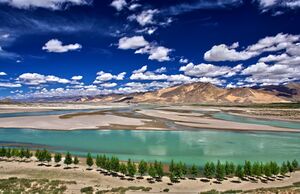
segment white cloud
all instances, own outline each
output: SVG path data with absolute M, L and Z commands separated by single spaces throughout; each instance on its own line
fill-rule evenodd
M 0 81 L 0 87 L 9 88 L 17 88 L 23 86 L 21 84 L 15 83 L 2 82 L 2 84 Z
M 250 59 L 250 58 L 255 56 L 259 54 L 257 52 L 237 51 L 235 49 L 228 46 L 224 44 L 220 44 L 222 45 L 217 45 L 212 47 L 209 51 L 205 52 L 204 57 L 205 60 L 208 61 L 237 61 Z
M 271 54 L 266 57 L 263 57 L 259 59 L 259 62 L 265 62 L 280 61 L 285 60 L 291 58 L 285 53 L 278 55 L 273 55 Z
M 4 72 L 0 72 L 0 76 L 3 76 L 8 75 Z
M 150 10 L 145 10 L 140 13 L 141 14 L 136 15 L 132 15 L 127 18 L 132 21 L 135 20 L 142 26 L 145 26 L 150 24 L 154 24 L 156 22 L 153 20 L 155 13 L 156 15 L 159 11 L 156 9 L 148 9 Z
M 49 83 L 58 83 L 65 84 L 70 83 L 70 81 L 66 79 L 57 77 L 52 75 L 44 75 L 36 73 L 23 73 L 25 74 L 21 74 L 17 79 L 17 81 L 23 84 L 28 85 L 37 85 Z
M 189 60 L 185 58 L 181 58 L 179 61 L 180 63 L 185 64 L 189 62 Z
M 93 83 L 95 84 L 99 84 L 105 82 L 105 81 L 109 81 L 114 79 L 115 80 L 123 80 L 126 74 L 126 72 L 123 72 L 117 75 L 112 75 L 114 74 L 103 72 L 105 71 L 101 71 L 96 74 L 98 75 Z
M 246 60 L 259 55 L 263 53 L 264 52 L 273 52 L 282 50 L 286 49 L 288 50 L 298 44 L 294 42 L 299 41 L 300 37 L 299 35 L 293 35 L 280 33 L 275 36 L 268 36 L 262 39 L 261 39 L 255 44 L 248 46 L 245 50 L 239 51 L 235 50 L 239 46 L 238 42 L 230 46 L 228 46 L 224 44 L 216 45 L 214 46 L 204 54 L 204 59 L 208 61 L 235 61 Z
M 79 76 L 73 76 L 71 79 L 75 81 L 77 81 L 82 80 L 83 76 L 77 75 Z
M 269 84 L 278 84 L 292 81 L 299 80 L 300 76 L 300 66 L 291 67 L 289 66 L 280 64 L 268 65 L 263 62 L 260 62 L 255 64 L 248 67 L 242 71 L 242 75 L 246 75 L 250 76 L 245 79 L 246 82 L 254 83 Z
M 149 45 L 149 43 L 145 40 L 143 36 L 135 36 L 131 37 L 124 37 L 120 39 L 119 38 L 118 48 L 121 49 L 127 50 L 128 49 L 135 49 L 143 47 Z
M 135 54 L 149 54 L 149 55 L 148 59 L 152 60 L 156 60 L 160 62 L 166 61 L 170 61 L 171 60 L 169 56 L 169 53 L 173 50 L 168 48 L 161 46 L 150 45 L 135 51 Z
M 117 11 L 121 11 L 123 8 L 127 6 L 127 4 L 126 0 L 113 0 L 111 4 L 110 5 L 114 7 Z
M 139 73 L 145 73 L 143 72 L 147 71 L 147 65 L 142 66 L 140 69 L 138 69 L 133 71 L 134 74 Z
M 42 48 L 42 50 L 46 50 L 48 52 L 62 53 L 70 51 L 78 50 L 82 48 L 82 46 L 80 44 L 76 43 L 75 44 L 63 45 L 62 42 L 56 39 L 51 39 L 53 40 L 49 40 Z
M 265 11 L 275 7 L 278 8 L 276 7 L 286 8 L 295 9 L 300 7 L 300 0 L 283 0 L 285 1 L 279 0 L 257 0 L 261 9 L 263 9 L 263 11 Z
M 234 75 L 242 69 L 242 65 L 240 64 L 232 68 L 227 66 L 217 66 L 210 64 L 206 64 L 202 63 L 197 65 L 192 64 L 194 63 L 190 63 L 185 66 L 180 67 L 179 71 L 183 71 L 185 75 L 199 77 L 215 77 L 219 76 L 230 77 Z
M 61 9 L 65 7 L 67 5 L 83 5 L 88 4 L 86 0 L 1 0 L 0 3 L 4 3 L 17 8 L 21 9 L 38 8 L 43 8 L 55 10 Z
M 133 5 L 132 3 L 129 7 L 129 10 L 133 11 L 134 10 L 138 8 L 139 7 L 141 7 L 141 4 L 135 3 Z
M 163 73 L 167 71 L 166 67 L 162 67 L 157 69 L 153 72 L 158 73 Z
M 117 83 L 104 83 L 99 86 L 101 86 L 105 88 L 111 88 L 117 86 Z

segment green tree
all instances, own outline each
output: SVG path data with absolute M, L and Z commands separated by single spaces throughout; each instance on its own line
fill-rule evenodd
M 264 164 L 264 172 L 265 176 L 270 177 L 272 175 L 271 168 L 270 164 L 269 163 L 265 163 L 267 164 Z
M 68 151 L 65 157 L 64 164 L 68 165 L 66 166 L 69 167 L 67 166 L 73 163 L 72 162 L 72 157 L 70 153 Z
M 25 158 L 29 159 L 31 156 L 32 158 L 32 154 L 29 149 L 26 149 L 25 154 Z
M 127 168 L 126 164 L 122 163 L 120 165 L 120 172 L 125 175 L 127 174 Z
M 50 161 L 51 163 L 52 157 L 52 156 L 50 152 L 46 152 L 45 155 L 45 161 L 47 161 L 48 165 Z
M 212 170 L 211 167 L 211 163 L 207 162 L 204 167 L 204 172 L 203 173 L 206 178 L 212 178 L 213 176 Z
M 250 176 L 252 175 L 252 166 L 250 161 L 245 161 L 244 167 L 244 171 L 245 175 Z
M 4 147 L 2 147 L 0 151 L 0 157 L 5 157 L 6 155 L 6 148 Z
M 271 174 L 275 175 L 279 174 L 280 170 L 280 168 L 276 162 L 270 162 L 270 164 Z
M 144 177 L 145 172 L 146 173 L 148 169 L 147 163 L 143 160 L 142 159 L 139 163 L 138 167 L 138 171 L 142 177 L 143 175 Z
M 92 166 L 93 166 L 94 162 L 92 157 L 90 153 L 88 153 L 86 159 L 86 163 L 90 169 Z
M 134 163 L 130 161 L 132 160 L 130 158 L 127 163 L 127 168 L 129 176 L 134 177 L 134 176 L 136 173 L 136 167 Z
M 74 159 L 73 163 L 75 166 L 79 164 L 79 160 L 77 156 L 75 156 Z
M 230 162 L 229 167 L 229 175 L 234 175 L 235 171 L 235 166 L 233 162 Z
M 101 162 L 102 157 L 98 155 L 96 157 L 96 162 L 95 163 L 98 168 L 102 168 L 101 167 L 102 160 Z
M 55 163 L 57 163 L 61 162 L 62 157 L 61 153 L 55 153 L 54 158 Z
M 283 162 L 281 168 L 280 167 L 280 172 L 282 175 L 286 175 L 287 171 L 288 173 L 288 168 L 285 162 Z
M 188 171 L 187 165 L 184 163 L 181 165 L 181 169 L 183 177 L 185 177 L 187 175 Z
M 195 164 L 194 164 L 190 167 L 189 172 L 193 177 L 194 178 L 197 176 L 198 172 L 198 170 Z
M 148 173 L 150 177 L 155 178 L 157 173 L 156 174 L 156 169 L 155 168 L 151 163 L 149 166 Z
M 11 149 L 9 147 L 6 151 L 5 155 L 7 158 L 11 158 Z
M 158 177 L 160 178 L 163 177 L 164 173 L 163 170 L 163 166 L 162 162 L 159 162 L 155 161 L 154 163 L 154 167 Z
M 112 157 L 110 161 L 112 161 L 110 163 L 111 167 L 111 171 L 112 170 L 116 172 L 120 171 L 119 170 L 119 163 L 120 163 L 118 158 L 116 157 Z
M 218 161 L 216 167 L 216 178 L 219 180 L 223 180 L 224 179 L 225 171 L 224 165 L 220 163 L 222 162 Z
M 169 170 L 172 174 L 174 170 L 176 164 L 175 164 L 174 160 L 172 160 L 169 166 Z
M 261 167 L 259 162 L 255 162 L 252 167 L 252 174 L 256 176 L 261 176 L 262 172 L 261 171 Z
M 291 174 L 294 170 L 293 165 L 289 162 L 291 161 L 287 161 L 288 172 L 289 171 Z
M 299 165 L 297 160 L 295 160 L 297 159 L 293 160 L 292 165 L 294 169 L 297 169 Z
M 236 175 L 239 179 L 243 179 L 245 175 L 244 173 L 244 169 L 243 169 L 242 165 L 237 165 L 235 173 L 235 177 Z

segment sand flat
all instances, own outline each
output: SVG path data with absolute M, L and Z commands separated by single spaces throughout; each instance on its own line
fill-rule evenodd
M 197 128 L 208 129 L 219 129 L 228 130 L 251 131 L 266 131 L 289 132 L 300 132 L 300 130 L 294 129 L 276 127 L 264 125 L 241 123 L 216 119 L 204 117 L 200 117 L 196 114 L 192 113 L 188 113 L 184 115 L 180 113 L 174 114 L 175 112 L 170 113 L 170 111 L 154 110 L 140 110 L 139 113 L 149 116 L 167 119 L 174 121 L 175 121 L 176 124 Z
M 64 119 L 60 119 L 58 115 L 49 115 L 45 116 L 36 116 L 18 117 L 0 118 L 0 128 L 22 128 L 43 129 L 64 130 L 87 129 L 97 129 L 100 127 L 108 127 L 112 124 L 118 125 L 139 126 L 143 126 L 145 122 L 150 120 L 144 119 L 140 119 L 134 118 L 124 117 L 113 115 L 97 115 L 79 116 L 72 118 Z

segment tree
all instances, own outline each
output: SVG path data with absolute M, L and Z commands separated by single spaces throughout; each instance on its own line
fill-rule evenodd
M 280 167 L 280 172 L 283 176 L 284 175 L 288 172 L 288 168 L 285 162 L 283 162 L 281 168 Z
M 252 175 L 252 169 L 251 162 L 249 161 L 245 161 L 244 167 L 244 171 L 245 175 L 250 176 Z
M 148 170 L 148 172 L 149 176 L 153 178 L 157 177 L 156 176 L 156 172 L 155 168 L 151 163 Z
M 50 152 L 46 152 L 45 155 L 45 161 L 47 161 L 48 165 L 50 161 L 51 163 L 52 157 L 52 156 Z
M 252 174 L 256 176 L 261 176 L 262 172 L 261 171 L 261 167 L 259 162 L 255 162 L 252 167 Z
M 6 155 L 6 148 L 4 147 L 2 147 L 0 151 L 0 157 L 5 157 Z
M 198 172 L 197 168 L 195 164 L 193 164 L 189 170 L 190 173 L 193 177 L 194 178 L 197 176 Z
M 211 167 L 211 163 L 207 162 L 204 167 L 204 176 L 207 178 L 212 178 L 213 176 L 213 172 L 212 171 L 213 169 Z
M 11 158 L 11 149 L 9 147 L 6 151 L 5 155 L 7 158 Z
M 55 153 L 54 158 L 55 163 L 57 163 L 61 162 L 62 155 L 59 153 Z
M 288 170 L 290 173 L 294 171 L 293 165 L 289 162 L 291 161 L 287 161 L 287 164 Z
M 187 175 L 188 171 L 187 167 L 185 163 L 183 163 L 181 167 L 182 175 L 185 177 Z
M 267 162 L 264 166 L 264 172 L 265 176 L 270 177 L 272 175 L 271 170 L 270 164 L 268 163 Z
M 131 162 L 131 159 L 129 159 L 127 164 L 127 168 L 129 176 L 134 177 L 134 176 L 136 172 L 136 168 L 135 164 Z
M 270 166 L 271 174 L 275 175 L 279 174 L 280 169 L 277 163 L 275 162 L 270 162 Z
M 67 166 L 73 163 L 72 162 L 72 157 L 70 153 L 68 151 L 65 157 L 64 164 L 68 165 L 66 166 L 69 167 Z
M 138 167 L 138 171 L 142 177 L 143 175 L 144 177 L 144 175 L 147 171 L 148 170 L 147 165 L 147 163 L 143 160 L 142 159 L 139 163 Z
M 32 157 L 32 153 L 28 150 L 30 149 L 26 149 L 25 154 L 25 158 L 30 159 L 28 158 Z
M 92 166 L 93 166 L 94 162 L 92 157 L 90 153 L 88 153 L 86 159 L 86 163 L 90 169 Z
M 235 173 L 235 177 L 236 175 L 239 179 L 243 179 L 244 175 L 245 176 L 243 167 L 241 166 L 243 165 L 237 165 L 236 172 Z
M 112 170 L 116 172 L 120 171 L 119 170 L 119 159 L 116 157 L 112 157 L 110 161 L 111 169 Z
M 172 160 L 169 166 L 169 170 L 172 174 L 173 173 L 175 166 L 174 160 Z
M 299 165 L 297 160 L 293 160 L 292 165 L 294 169 L 297 169 Z
M 216 178 L 219 180 L 223 180 L 224 179 L 225 171 L 224 165 L 220 163 L 222 162 L 218 161 L 216 167 Z
M 95 162 L 97 167 L 99 168 L 103 166 L 101 165 L 102 163 L 101 159 L 102 161 L 102 157 L 98 155 L 96 157 L 96 162 Z
M 120 165 L 120 172 L 125 175 L 127 174 L 127 168 L 126 164 L 122 163 Z
M 73 162 L 75 166 L 79 164 L 79 160 L 77 156 L 76 157 L 75 155 L 74 160 Z
M 159 163 L 156 161 L 155 160 L 154 167 L 158 177 L 160 178 L 163 177 L 164 173 L 163 170 L 163 166 L 162 162 L 159 162 Z

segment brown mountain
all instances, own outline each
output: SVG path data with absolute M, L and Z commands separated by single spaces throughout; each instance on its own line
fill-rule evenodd
M 131 102 L 138 103 L 142 102 L 147 103 L 208 103 L 229 104 L 242 103 L 246 104 L 255 103 L 273 103 L 290 102 L 295 101 L 295 98 L 291 98 L 286 96 L 282 96 L 278 89 L 274 91 L 274 89 L 260 88 L 237 88 L 227 89 L 216 86 L 210 83 L 206 83 L 196 82 L 198 83 L 193 83 L 175 86 L 167 88 L 162 89 L 155 91 L 143 93 L 139 93 L 128 95 L 113 95 L 98 97 L 86 100 L 86 99 L 81 101 L 104 102 Z M 298 84 L 293 84 L 288 87 L 295 89 L 300 85 Z M 300 94 L 294 92 L 296 96 Z M 300 91 L 298 88 L 298 92 Z

